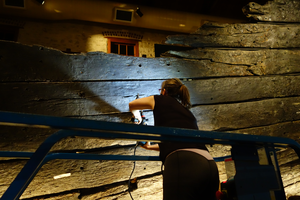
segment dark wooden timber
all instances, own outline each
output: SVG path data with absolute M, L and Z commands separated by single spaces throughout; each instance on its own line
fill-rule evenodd
M 199 129 L 258 135 L 265 135 L 292 138 L 299 142 L 300 130 L 300 44 L 299 1 L 278 0 L 262 5 L 250 2 L 243 10 L 247 17 L 261 22 L 256 23 L 230 24 L 207 23 L 190 35 L 170 35 L 165 42 L 172 45 L 191 46 L 188 51 L 169 51 L 159 58 L 147 58 L 129 57 L 99 52 L 92 52 L 84 54 L 67 54 L 57 50 L 41 46 L 30 46 L 12 42 L 0 41 L 0 110 L 106 121 L 129 123 L 132 115 L 128 109 L 128 103 L 136 98 L 137 93 L 141 97 L 157 94 L 163 80 L 175 77 L 180 78 L 189 89 L 193 106 L 190 111 L 196 116 Z M 122 198 L 127 194 L 126 181 L 132 169 L 132 162 L 106 161 L 77 161 L 55 160 L 45 165 L 26 190 L 22 198 L 47 198 L 42 195 L 50 195 L 52 199 L 73 198 L 91 199 Z M 46 138 L 58 130 L 27 127 L 18 127 L 0 126 L 0 150 L 15 151 L 35 151 Z M 53 147 L 53 151 L 94 151 L 104 148 L 111 148 L 100 153 L 127 155 L 133 155 L 133 148 L 125 145 L 134 145 L 137 141 L 108 140 L 76 137 L 63 139 Z M 287 197 L 300 194 L 299 179 L 299 160 L 291 150 L 282 148 L 278 154 L 282 177 Z M 160 162 L 138 162 L 134 175 L 142 183 L 137 191 L 140 192 L 141 186 L 156 193 L 161 192 L 161 176 L 157 175 L 161 170 Z M 1 176 L 6 178 L 0 178 L 0 197 L 26 161 L 15 158 L 1 158 L 0 165 Z M 215 145 L 209 148 L 213 156 L 218 157 L 230 154 L 230 147 Z M 54 180 L 52 176 L 72 171 L 72 176 L 65 179 Z M 225 166 L 218 163 L 221 180 L 225 180 L 226 176 Z M 149 125 L 153 125 L 153 115 L 151 111 L 144 111 Z M 154 153 L 138 148 L 138 155 L 154 155 Z M 152 184 L 145 187 L 145 181 Z
M 248 23 L 242 24 L 228 24 L 208 23 L 200 27 L 196 32 L 189 35 L 172 35 L 167 37 L 166 43 L 174 45 L 183 45 L 193 47 L 227 47 L 262 48 L 298 48 L 300 45 L 300 29 L 299 25 L 295 24 L 286 24 L 282 25 L 270 24 Z
M 210 65 L 212 67 L 219 64 L 218 68 L 219 67 L 229 65 L 234 66 L 239 70 L 243 69 L 243 66 L 247 68 L 248 72 L 254 75 L 263 75 L 286 74 L 299 73 L 300 71 L 299 63 L 300 63 L 300 49 L 271 49 L 249 48 L 245 49 L 233 48 L 197 48 L 197 49 L 185 51 L 169 51 L 163 55 L 169 56 L 173 56 L 195 60 L 203 61 L 207 61 L 207 65 Z
M 227 104 L 222 104 L 206 106 L 198 106 L 193 108 L 192 111 L 197 117 L 200 128 L 204 130 L 216 130 L 223 131 L 241 129 L 266 126 L 273 125 L 279 123 L 285 122 L 300 121 L 300 115 L 298 112 L 300 108 L 300 97 L 292 97 L 290 98 L 272 99 L 257 101 L 241 103 Z M 299 132 L 299 129 L 295 129 L 294 132 Z
M 258 21 L 273 22 L 286 22 L 299 23 L 300 21 L 300 1 L 298 0 L 279 0 L 275 1 L 270 1 L 264 5 L 261 5 L 254 2 L 251 2 L 248 4 L 242 9 L 244 14 L 249 18 L 251 18 Z
M 0 90 L 6 95 L 1 98 L 1 110 L 39 114 L 61 116 L 85 116 L 129 112 L 128 107 L 128 103 L 136 98 L 137 93 L 141 97 L 160 94 L 158 90 L 162 82 L 161 80 L 155 81 L 108 81 L 102 82 L 50 83 L 31 82 L 29 83 L 6 83 L 0 84 Z M 264 99 L 289 97 L 298 96 L 300 93 L 300 76 L 296 75 L 289 75 L 285 76 L 270 76 L 264 77 L 254 76 L 238 78 L 240 77 L 235 77 L 204 79 L 198 79 L 190 81 L 183 81 L 190 91 L 191 95 L 191 101 L 193 105 L 200 105 L 219 104 L 237 102 L 256 101 Z M 20 100 L 22 100 L 22 104 L 19 104 Z

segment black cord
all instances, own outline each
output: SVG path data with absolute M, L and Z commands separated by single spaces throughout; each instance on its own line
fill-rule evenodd
M 134 161 L 133 169 L 130 175 L 128 182 L 128 191 L 130 196 L 132 200 L 134 200 L 131 194 L 130 189 L 131 178 L 133 173 L 135 169 L 136 163 L 136 161 Z M 140 111 L 140 115 L 142 119 L 142 120 L 140 124 L 141 125 L 147 125 L 146 121 L 147 121 L 146 117 L 143 115 L 143 111 Z M 134 155 L 135 157 L 137 147 L 139 146 L 139 142 L 137 142 L 134 148 Z M 138 123 L 138 120 L 133 117 L 131 119 L 132 122 L 136 122 L 136 119 Z M 136 97 L 136 99 L 139 99 L 139 94 L 137 94 Z
M 134 161 L 133 169 L 130 175 L 128 182 L 128 191 L 130 196 L 132 200 L 134 200 L 131 194 L 130 189 L 130 184 L 132 175 L 135 169 L 136 163 L 136 161 Z M 137 146 L 138 148 L 138 142 L 134 148 L 134 155 L 135 157 Z

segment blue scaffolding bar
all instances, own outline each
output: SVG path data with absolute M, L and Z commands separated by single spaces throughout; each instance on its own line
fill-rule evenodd
M 100 160 L 140 160 L 157 161 L 159 157 L 153 156 L 132 156 L 110 155 L 85 154 L 65 153 L 48 153 L 55 143 L 64 138 L 72 136 L 90 137 L 116 139 L 122 139 L 140 141 L 149 141 L 162 142 L 166 141 L 199 143 L 212 144 L 222 144 L 234 146 L 254 146 L 261 146 L 269 148 L 280 147 L 292 147 L 300 158 L 300 145 L 294 140 L 286 138 L 229 133 L 208 131 L 202 131 L 186 129 L 148 126 L 139 126 L 132 124 L 99 121 L 78 119 L 19 113 L 7 112 L 0 111 L 0 125 L 37 127 L 42 128 L 62 129 L 48 137 L 39 147 L 34 153 L 26 152 L 0 152 L 0 157 L 5 157 L 9 156 L 18 157 L 31 157 L 3 195 L 1 199 L 10 200 L 16 200 L 20 197 L 36 174 L 43 164 L 52 159 L 77 159 Z

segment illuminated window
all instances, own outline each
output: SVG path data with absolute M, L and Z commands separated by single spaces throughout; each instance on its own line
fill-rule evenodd
M 138 40 L 134 40 L 115 38 L 108 38 L 108 53 L 113 53 L 121 55 L 132 56 L 138 57 L 139 56 L 138 45 Z

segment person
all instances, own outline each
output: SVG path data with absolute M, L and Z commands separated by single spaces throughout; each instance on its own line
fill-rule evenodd
M 163 142 L 151 145 L 148 141 L 147 143 L 141 147 L 150 150 L 155 150 L 160 151 L 160 159 L 164 165 L 163 178 L 163 200 L 197 200 L 201 199 L 206 200 L 216 200 L 216 193 L 219 188 L 219 175 L 217 165 L 208 151 L 205 144 L 181 142 Z M 148 109 L 153 110 L 154 122 L 154 126 L 174 127 L 177 128 L 194 129 L 198 130 L 197 120 L 189 109 L 191 106 L 190 97 L 188 89 L 178 78 L 173 78 L 164 81 L 161 86 L 160 95 L 156 95 L 137 99 L 129 103 L 129 109 L 137 120 L 141 123 L 141 117 L 138 111 Z

